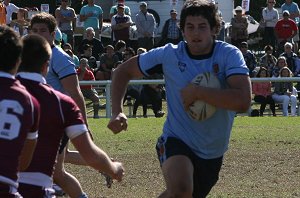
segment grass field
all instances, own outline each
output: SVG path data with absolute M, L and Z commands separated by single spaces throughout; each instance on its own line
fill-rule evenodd
M 210 193 L 209 197 L 216 198 L 242 198 L 259 198 L 263 197 L 270 198 L 300 198 L 300 119 L 297 117 L 236 117 L 234 125 L 229 150 L 225 155 L 219 181 Z M 96 144 L 105 150 L 112 157 L 123 162 L 126 169 L 126 174 L 122 182 L 113 184 L 112 188 L 108 189 L 104 184 L 104 178 L 93 169 L 81 166 L 71 165 L 67 164 L 67 170 L 76 176 L 82 184 L 84 191 L 88 194 L 90 198 L 98 198 L 102 197 L 113 198 L 148 198 L 157 197 L 164 188 L 164 183 L 158 161 L 156 157 L 155 148 L 156 139 L 160 135 L 165 118 L 151 118 L 130 118 L 128 131 L 115 135 L 106 128 L 108 119 L 101 119 L 99 120 L 89 119 L 89 126 L 93 132 Z

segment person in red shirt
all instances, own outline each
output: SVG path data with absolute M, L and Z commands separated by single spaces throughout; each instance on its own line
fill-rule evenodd
M 278 49 L 279 52 L 277 53 L 283 52 L 283 47 L 286 42 L 290 42 L 293 43 L 293 38 L 297 33 L 298 32 L 298 28 L 296 24 L 293 20 L 289 18 L 290 14 L 289 11 L 285 10 L 283 13 L 283 18 L 278 21 L 275 26 L 275 34 L 277 39 Z
M 99 118 L 99 114 L 98 114 L 100 106 L 99 101 L 99 97 L 97 91 L 91 86 L 93 85 L 81 85 L 80 87 L 84 97 L 90 99 L 93 103 L 93 108 L 94 114 L 93 118 L 95 118 L 95 119 Z M 93 72 L 89 69 L 88 61 L 89 60 L 85 58 L 81 58 L 79 68 L 77 69 L 77 73 L 79 81 L 87 80 L 91 80 L 94 81 L 95 79 Z
M 261 104 L 260 109 L 260 116 L 262 116 L 266 106 L 266 104 L 270 104 L 270 108 L 273 114 L 273 116 L 276 116 L 275 109 L 275 103 L 272 97 L 272 94 L 271 89 L 272 85 L 271 82 L 254 82 L 252 86 L 252 91 L 255 96 L 254 97 L 254 101 Z M 265 67 L 261 67 L 256 76 L 258 78 L 263 77 L 261 78 L 269 77 L 268 72 L 268 71 Z

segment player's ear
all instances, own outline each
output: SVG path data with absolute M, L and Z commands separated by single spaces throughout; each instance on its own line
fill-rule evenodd
M 42 75 L 45 76 L 47 75 L 49 69 L 49 65 L 50 61 L 49 60 L 47 61 L 42 65 L 41 72 Z

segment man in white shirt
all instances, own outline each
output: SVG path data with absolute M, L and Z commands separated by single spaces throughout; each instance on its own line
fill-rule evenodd
M 18 7 L 14 4 L 9 2 L 11 2 L 11 0 L 4 0 L 3 2 L 6 9 L 6 24 L 9 25 L 10 25 L 10 24 L 12 20 L 12 14 L 14 13 L 23 12 L 24 14 L 27 13 L 27 10 L 23 8 Z

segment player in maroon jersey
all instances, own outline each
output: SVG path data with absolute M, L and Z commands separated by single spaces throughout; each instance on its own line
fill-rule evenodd
M 55 163 L 56 156 L 63 134 L 66 133 L 87 164 L 99 171 L 106 173 L 114 179 L 121 181 L 124 172 L 124 168 L 120 162 L 113 162 L 106 153 L 96 146 L 91 139 L 82 115 L 78 107 L 70 97 L 59 92 L 47 85 L 44 77 L 47 73 L 48 69 L 48 64 L 51 53 L 51 48 L 47 41 L 42 36 L 31 34 L 23 38 L 24 46 L 21 67 L 17 77 L 21 82 L 40 103 L 41 107 L 41 115 L 38 141 L 34 155 L 31 164 L 25 171 L 21 172 L 19 180 L 20 184 L 19 191 L 24 198 L 37 198 L 52 197 L 51 192 L 53 168 Z M 37 58 L 32 59 L 33 56 Z
M 36 143 L 40 109 L 37 100 L 31 96 L 14 76 L 19 66 L 23 46 L 17 34 L 10 28 L 6 26 L 0 26 L 0 198 L 11 198 L 21 197 L 17 191 L 18 184 L 17 180 L 18 178 L 17 174 L 18 170 L 23 170 L 27 168 L 31 160 Z

